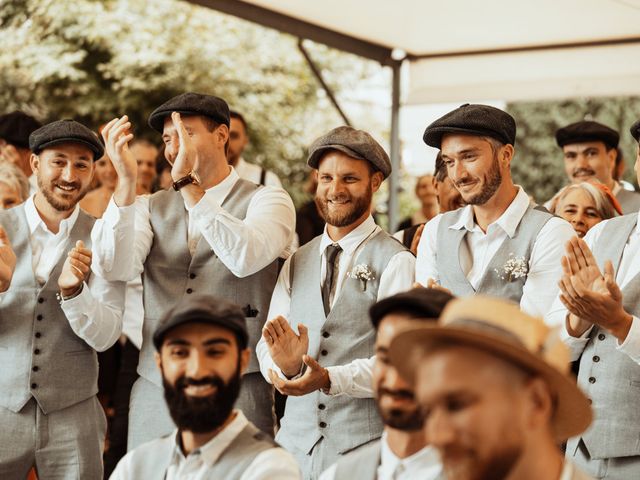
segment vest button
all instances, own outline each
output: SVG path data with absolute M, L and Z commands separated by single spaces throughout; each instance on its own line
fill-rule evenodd
M 321 353 L 324 357 L 325 356 L 328 354 L 328 351 L 326 350 L 322 350 Z
M 190 279 L 194 279 L 196 278 L 196 274 L 194 273 L 190 273 L 189 276 Z
M 41 304 L 45 302 L 43 301 L 45 301 L 43 297 L 39 297 L 38 299 L 38 303 L 42 303 Z
M 39 314 L 38 314 L 36 318 L 38 321 L 42 321 L 43 319 L 43 315 Z
M 327 407 L 323 404 L 319 404 L 318 407 L 318 409 L 323 410 Z
M 35 335 L 36 338 L 39 338 L 43 335 L 39 332 L 36 332 Z
M 32 383 L 31 385 L 31 389 L 35 389 L 39 386 L 35 383 Z
M 189 294 L 193 293 L 193 289 L 191 288 L 187 288 L 186 291 L 187 294 Z
M 601 334 L 598 335 L 598 339 L 602 341 L 603 340 L 605 340 L 605 335 L 601 333 Z
M 596 382 L 596 378 L 594 377 L 589 377 L 588 381 L 590 382 L 588 383 L 594 384 Z
M 32 369 L 33 372 L 37 372 L 39 369 L 39 367 L 37 366 L 33 366 Z
M 320 428 L 326 428 L 327 424 L 324 422 L 320 422 L 319 425 Z
M 596 363 L 600 361 L 600 357 L 599 356 L 595 356 L 592 358 L 593 362 L 597 362 Z
M 325 332 L 322 333 L 322 335 L 324 338 L 328 338 L 330 337 L 330 333 L 325 331 Z
M 35 348 L 37 349 L 34 350 L 34 354 L 36 355 L 40 354 L 40 349 Z

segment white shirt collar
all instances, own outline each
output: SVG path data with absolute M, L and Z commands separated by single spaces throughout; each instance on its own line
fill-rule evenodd
M 45 232 L 53 234 L 48 228 L 35 207 L 34 200 L 36 194 L 32 194 L 24 203 L 24 208 L 29 228 L 30 234 L 33 235 L 39 227 Z M 79 214 L 80 207 L 77 203 L 72 213 L 68 218 L 64 219 L 60 222 L 59 230 L 56 235 L 68 235 L 75 224 L 76 221 Z
M 248 420 L 240 410 L 234 409 L 235 417 L 226 427 L 208 442 L 204 445 L 189 455 L 201 455 L 202 460 L 208 467 L 212 467 L 216 463 L 223 452 L 248 424 Z M 179 444 L 179 431 L 176 431 L 174 443 L 174 459 L 185 459 Z
M 432 467 L 440 471 L 442 468 L 439 455 L 436 448 L 428 445 L 412 455 L 403 459 L 401 459 L 393 453 L 388 444 L 388 436 L 386 431 L 384 431 L 381 438 L 381 465 L 389 472 L 393 472 L 399 463 L 402 463 L 405 469 L 412 470 L 424 469 L 426 467 Z
M 370 214 L 366 220 L 343 238 L 336 242 L 335 242 L 328 236 L 326 224 L 319 246 L 319 255 L 322 256 L 327 246 L 335 243 L 339 244 L 345 254 L 351 255 L 361 243 L 365 240 L 378 228 L 372 216 Z
M 490 225 L 497 224 L 511 238 L 512 238 L 530 203 L 530 199 L 524 190 L 518 185 L 518 192 L 513 201 L 498 219 Z M 472 205 L 466 205 L 463 209 L 457 222 L 448 228 L 459 230 L 464 228 L 469 231 L 473 231 L 479 228 L 475 223 L 473 209 Z

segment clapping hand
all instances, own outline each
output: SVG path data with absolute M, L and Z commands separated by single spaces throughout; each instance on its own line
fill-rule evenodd
M 63 297 L 68 297 L 72 296 L 80 290 L 84 281 L 88 278 L 91 266 L 92 254 L 91 250 L 85 247 L 83 241 L 77 241 L 75 246 L 68 254 L 62 269 L 58 282 L 61 293 Z
M 305 372 L 300 378 L 293 380 L 284 380 L 278 376 L 276 372 L 270 369 L 269 374 L 270 380 L 278 391 L 284 395 L 295 396 L 301 396 L 320 389 L 326 390 L 330 388 L 331 384 L 329 375 L 327 370 L 323 367 L 314 359 L 308 355 L 303 355 L 303 361 L 307 368 Z
M 179 143 L 178 152 L 174 160 L 171 172 L 171 176 L 175 182 L 186 176 L 198 168 L 198 159 L 196 149 L 189 135 L 181 118 L 180 112 L 172 112 L 171 117 L 173 124 L 178 136 Z
M 9 288 L 16 264 L 16 256 L 12 248 L 6 231 L 0 226 L 0 292 L 4 292 Z
M 117 206 L 123 206 L 130 205 L 135 199 L 137 175 L 137 161 L 129 149 L 128 144 L 133 138 L 133 134 L 130 133 L 131 124 L 126 115 L 112 120 L 102 129 L 102 136 L 104 140 L 106 153 L 114 168 L 118 176 L 118 184 L 114 196 Z
M 300 372 L 303 361 L 302 357 L 307 353 L 309 343 L 307 327 L 302 324 L 298 324 L 299 336 L 295 333 L 285 318 L 281 316 L 275 318 L 266 322 L 262 331 L 262 335 L 268 347 L 271 357 L 275 363 L 281 370 L 285 376 L 292 377 L 296 375 Z
M 606 261 L 604 275 L 600 270 L 592 253 L 584 240 L 574 237 L 566 243 L 566 255 L 562 258 L 563 276 L 559 283 L 561 293 L 560 299 L 570 313 L 569 323 L 574 335 L 578 336 L 584 333 L 590 325 L 595 324 L 609 331 L 621 341 L 625 340 L 633 318 L 624 309 L 622 305 L 622 294 L 619 287 L 615 281 L 615 273 L 611 261 Z

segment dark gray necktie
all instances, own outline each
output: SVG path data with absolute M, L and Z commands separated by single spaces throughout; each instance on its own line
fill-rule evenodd
M 322 296 L 325 315 L 326 317 L 328 315 L 331 308 L 330 303 L 330 297 L 335 278 L 335 274 L 337 269 L 336 264 L 337 255 L 343 250 L 338 244 L 332 244 L 327 247 L 325 252 L 326 274 L 322 289 Z

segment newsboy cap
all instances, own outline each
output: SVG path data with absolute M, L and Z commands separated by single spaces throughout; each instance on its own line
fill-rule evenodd
M 168 116 L 174 111 L 184 115 L 200 115 L 208 117 L 220 124 L 230 125 L 230 114 L 228 105 L 225 100 L 219 97 L 191 92 L 187 92 L 172 98 L 155 109 L 149 117 L 148 124 L 155 130 L 162 133 L 165 119 Z
M 45 125 L 32 132 L 29 138 L 29 147 L 33 153 L 38 154 L 43 150 L 52 146 L 64 143 L 78 143 L 87 147 L 93 152 L 94 160 L 100 159 L 104 154 L 104 147 L 97 134 L 85 126 L 73 120 L 67 119 L 53 122 Z
M 631 135 L 635 138 L 636 141 L 640 143 L 640 120 L 638 120 L 631 126 L 630 131 Z
M 561 128 L 556 131 L 556 139 L 558 146 L 562 147 L 569 144 L 575 143 L 595 141 L 602 141 L 608 148 L 617 148 L 619 141 L 619 133 L 607 126 L 594 121 L 579 121 Z
M 248 342 L 248 335 L 244 313 L 241 307 L 222 298 L 205 295 L 192 295 L 184 298 L 163 316 L 153 335 L 153 341 L 155 348 L 159 351 L 166 333 L 174 328 L 187 323 L 205 323 L 226 328 L 234 333 L 238 341 L 238 346 L 242 349 L 246 349 Z
M 438 289 L 432 288 L 417 287 L 405 292 L 401 292 L 381 300 L 370 307 L 369 313 L 373 326 L 377 329 L 383 318 L 389 314 L 395 312 L 406 312 L 411 314 L 413 318 L 435 319 L 439 318 L 447 303 L 454 298 L 451 294 Z
M 309 154 L 307 163 L 310 167 L 317 169 L 320 161 L 324 154 L 329 150 L 338 150 L 354 158 L 368 161 L 387 178 L 391 172 L 391 163 L 387 154 L 383 148 L 369 133 L 346 126 L 342 126 L 333 129 L 313 142 L 309 148 Z
M 443 136 L 448 133 L 454 133 L 494 138 L 504 144 L 515 145 L 516 131 L 516 123 L 513 117 L 504 111 L 487 105 L 473 104 L 464 104 L 431 123 L 426 129 L 423 136 L 423 141 L 428 145 L 440 149 Z
M 34 131 L 43 125 L 34 118 L 22 111 L 14 111 L 0 116 L 0 139 L 4 139 L 8 143 L 20 148 L 29 148 L 29 135 Z

